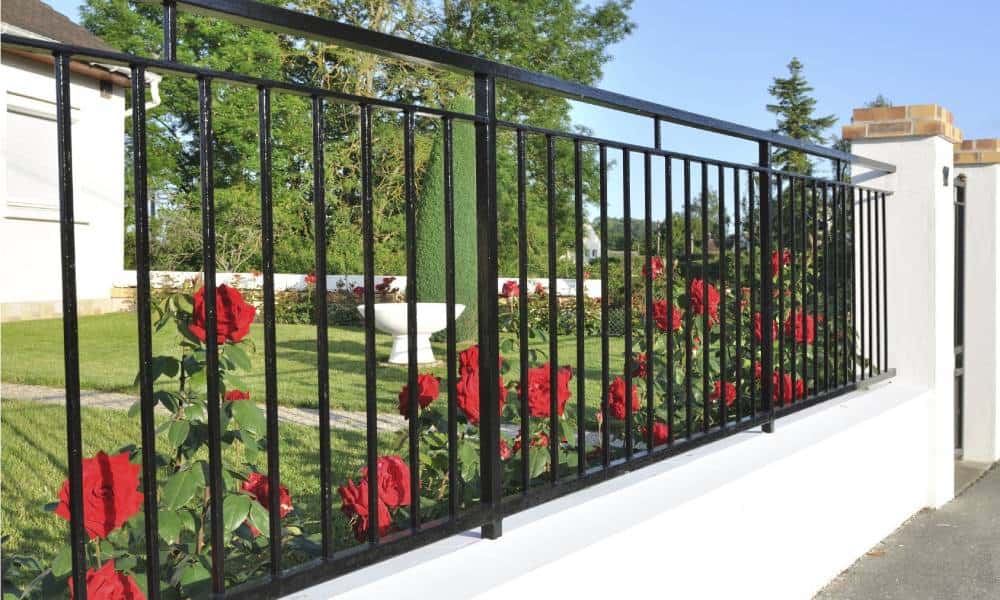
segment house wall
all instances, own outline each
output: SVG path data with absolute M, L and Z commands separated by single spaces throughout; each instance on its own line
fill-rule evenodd
M 55 88 L 52 65 L 3 52 L 0 70 L 0 108 L 4 114 L 0 140 L 0 264 L 0 319 L 59 315 L 61 296 L 58 194 L 55 149 Z M 123 262 L 125 90 L 115 86 L 109 97 L 103 97 L 97 80 L 74 74 L 71 83 L 73 158 L 76 227 L 77 285 L 81 312 L 100 312 L 109 305 L 113 278 L 122 270 Z
M 476 532 L 460 535 L 289 596 L 296 599 L 336 597 L 340 600 L 399 598 L 494 599 L 551 597 L 616 598 L 628 597 L 795 600 L 807 599 L 925 504 L 928 479 L 926 444 L 931 394 L 924 388 L 892 383 L 864 392 L 857 392 L 779 420 L 774 434 L 749 431 L 504 519 L 504 535 L 495 541 L 481 540 Z

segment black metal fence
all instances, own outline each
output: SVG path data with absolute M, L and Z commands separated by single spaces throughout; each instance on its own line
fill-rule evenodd
M 132 77 L 134 189 L 140 199 L 147 194 L 145 72 L 150 71 L 198 78 L 205 303 L 209 516 L 211 593 L 228 597 L 276 597 L 476 526 L 486 539 L 499 537 L 504 516 L 755 426 L 773 430 L 777 418 L 888 376 L 885 193 L 843 181 L 782 172 L 771 167 L 772 148 L 789 148 L 835 162 L 835 174 L 851 163 L 890 173 L 894 167 L 819 146 L 445 50 L 251 2 L 198 0 L 164 3 L 164 59 L 160 60 L 4 35 L 4 45 L 55 55 L 66 389 L 73 585 L 79 598 L 85 596 L 88 561 L 83 520 L 78 333 L 69 78 L 72 59 L 128 66 Z M 372 109 L 399 111 L 403 114 L 408 331 L 408 456 L 411 496 L 406 527 L 382 537 L 379 526 L 368 526 L 360 546 L 337 547 L 334 530 L 327 310 L 317 310 L 320 507 L 317 556 L 291 569 L 282 569 L 283 535 L 270 535 L 265 573 L 227 590 L 223 506 L 221 394 L 217 326 L 212 124 L 214 81 L 255 87 L 258 91 L 263 304 L 267 440 L 279 439 L 271 165 L 271 93 L 277 91 L 310 97 L 313 123 L 313 189 L 317 302 L 327 302 L 323 114 L 328 103 L 357 106 L 361 141 L 361 184 L 365 314 L 373 314 L 375 299 L 372 194 Z M 475 114 L 465 114 L 206 69 L 175 62 L 178 7 L 275 31 L 316 38 L 473 75 L 475 84 Z M 422 519 L 416 316 L 414 121 L 417 114 L 439 120 L 444 137 L 447 388 L 447 509 L 443 518 Z M 478 501 L 473 507 L 460 503 L 458 440 L 456 306 L 452 131 L 456 122 L 475 125 L 478 230 L 478 374 L 479 412 Z M 582 284 L 575 291 L 576 365 L 559 369 L 556 227 L 573 228 L 576 280 L 584 281 L 582 154 L 595 148 L 598 156 L 601 253 L 600 365 L 588 364 L 583 334 L 587 301 Z M 497 120 L 495 83 L 499 79 L 650 118 L 655 144 L 646 146 Z M 531 365 L 527 254 L 527 147 L 532 140 L 544 142 L 546 171 L 530 175 L 544 180 L 548 205 L 547 410 L 533 410 L 527 380 Z M 138 201 L 135 210 L 143 481 L 157 481 L 148 209 Z M 508 133 L 513 136 L 517 189 L 518 293 L 501 305 L 496 288 L 498 273 L 497 146 Z M 661 129 L 668 122 L 757 142 L 758 164 L 740 164 L 673 152 L 663 148 Z M 364 330 L 367 492 L 369 508 L 380 504 L 376 382 L 378 374 L 374 326 L 368 318 Z M 625 227 L 624 300 L 611 307 L 608 242 L 609 163 L 620 163 Z M 512 473 L 504 453 L 500 344 L 517 352 L 521 383 L 514 389 L 521 457 Z M 161 596 L 161 557 L 170 549 L 158 532 L 158 487 L 144 484 L 144 570 L 150 599 Z M 572 223 L 559 223 L 556 211 L 556 144 L 573 144 L 574 212 Z M 643 172 L 643 246 L 635 249 L 631 239 L 633 169 Z M 683 235 L 681 253 L 668 243 L 663 259 L 651 250 L 653 206 L 663 207 L 667 240 Z M 279 507 L 280 467 L 278 443 L 267 444 L 268 506 Z M 624 345 L 621 358 L 612 355 L 609 310 L 624 311 Z M 566 375 L 576 375 L 575 431 L 562 421 Z M 593 408 L 586 405 L 587 370 L 599 367 L 600 395 Z M 503 311 L 518 315 L 515 337 L 504 337 L 497 325 Z M 549 436 L 539 444 L 528 416 L 538 412 Z M 267 519 L 272 532 L 282 531 L 281 511 L 271 510 Z M 653 197 L 653 173 L 663 173 L 663 197 Z M 531 455 L 548 452 L 547 467 L 535 471 Z M 710 191 L 719 198 L 719 216 L 708 215 Z M 634 391 L 641 384 L 646 402 Z

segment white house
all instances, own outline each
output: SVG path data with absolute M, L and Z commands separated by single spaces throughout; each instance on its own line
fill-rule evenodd
M 52 55 L 3 47 L 0 96 L 4 116 L 0 130 L 0 321 L 57 316 L 61 310 L 60 249 L 59 245 L 55 86 Z M 98 313 L 112 309 L 111 286 L 123 267 L 126 105 L 125 89 L 130 85 L 126 70 L 76 61 L 72 62 L 71 97 L 78 295 L 81 313 Z M 115 49 L 39 0 L 3 0 L 0 14 L 4 33 L 108 50 Z

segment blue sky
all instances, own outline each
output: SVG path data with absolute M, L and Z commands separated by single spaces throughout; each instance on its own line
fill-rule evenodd
M 696 1 L 636 0 L 630 17 L 638 25 L 633 34 L 609 50 L 613 57 L 599 87 L 762 129 L 774 127 L 774 116 L 766 111 L 767 87 L 775 75 L 784 75 L 789 58 L 796 56 L 805 64 L 805 75 L 814 88 L 818 114 L 835 114 L 840 121 L 829 133 L 839 133 L 841 124 L 849 123 L 851 110 L 882 93 L 896 104 L 939 103 L 953 112 L 967 139 L 1000 136 L 1000 51 L 997 42 L 1000 1 L 953 0 L 946 4 L 924 0 L 842 0 L 836 3 L 787 0 L 747 1 Z M 669 125 L 663 130 L 666 149 L 746 163 L 756 162 L 756 147 L 752 143 Z M 591 127 L 598 136 L 652 145 L 651 120 L 585 105 L 574 105 L 574 120 Z M 79 0 L 49 0 L 55 8 L 76 19 Z M 619 213 L 620 194 L 611 194 L 612 214 Z M 617 171 L 610 176 L 611 189 L 617 189 L 621 182 Z M 635 183 L 641 183 L 641 170 L 633 168 Z M 632 197 L 642 198 L 636 187 Z

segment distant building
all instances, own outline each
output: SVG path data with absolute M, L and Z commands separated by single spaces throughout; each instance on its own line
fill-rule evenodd
M 0 94 L 4 116 L 0 139 L 0 321 L 59 316 L 61 309 L 61 288 L 55 88 L 52 55 L 28 52 L 5 45 L 2 50 Z M 124 246 L 125 146 L 125 90 L 130 84 L 127 69 L 72 61 L 70 85 L 76 230 L 77 282 L 80 313 L 103 313 L 114 306 L 111 296 L 113 281 L 122 271 Z M 112 47 L 39 0 L 1 0 L 0 15 L 3 33 L 113 51 Z M 159 77 L 150 74 L 146 82 L 159 82 Z

